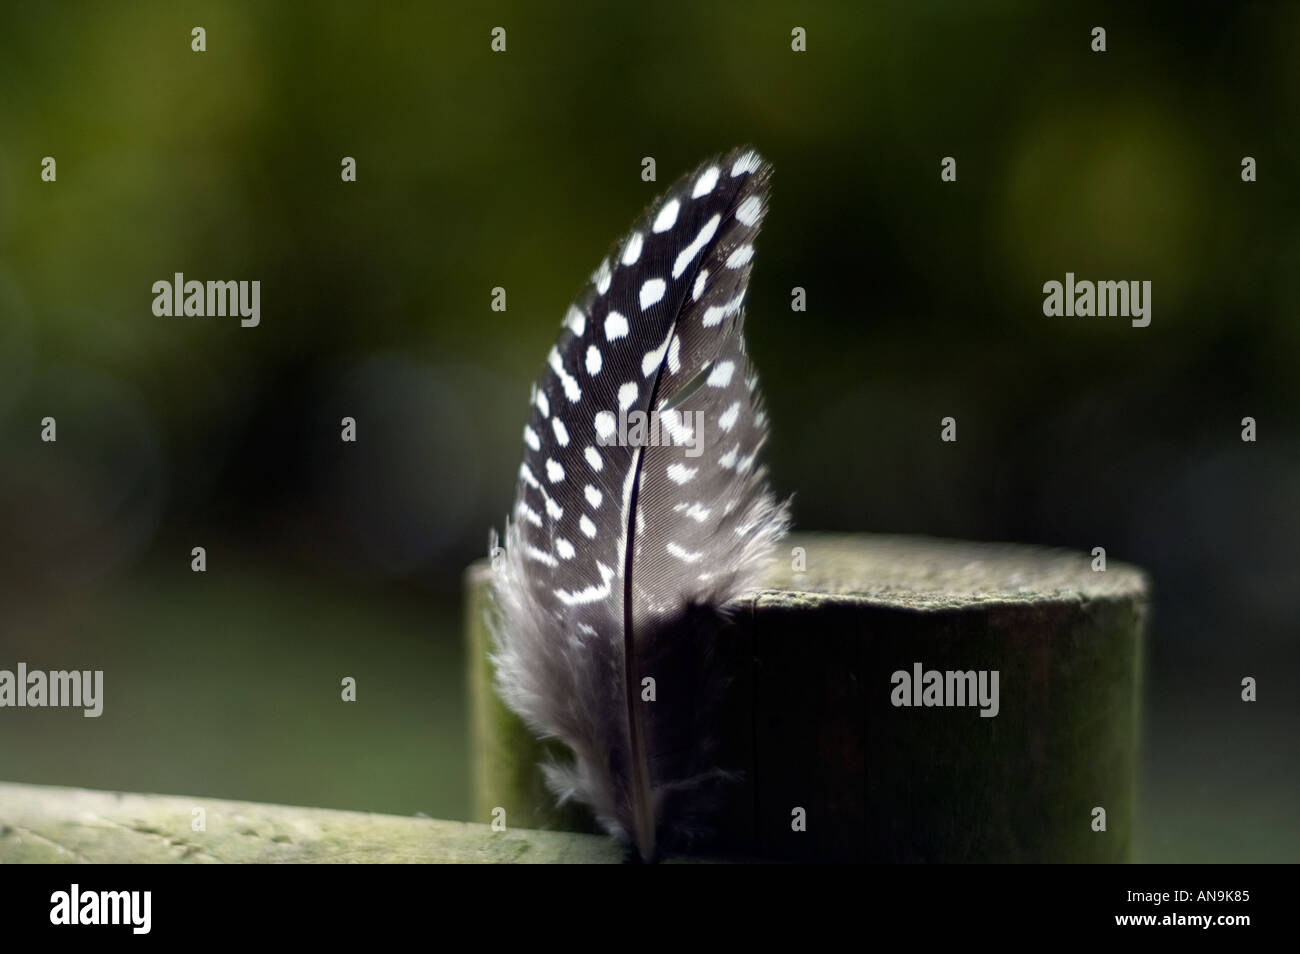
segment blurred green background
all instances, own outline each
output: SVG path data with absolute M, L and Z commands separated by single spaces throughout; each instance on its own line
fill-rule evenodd
M 297 4 L 163 2 L 8 6 L 0 17 L 0 667 L 105 669 L 106 712 L 0 711 L 0 779 L 464 817 L 469 805 L 460 576 L 509 507 L 528 392 L 568 302 L 609 245 L 665 186 L 711 153 L 751 142 L 775 164 L 774 193 L 747 302 L 750 347 L 762 372 L 773 422 L 770 467 L 801 528 L 915 533 L 1093 548 L 1146 567 L 1154 579 L 1137 857 L 1147 860 L 1300 860 L 1300 451 L 1296 264 L 1300 259 L 1300 5 L 1240 3 L 1213 12 L 1175 5 L 1005 3 Z M 1152 280 L 1153 323 L 1043 317 L 1041 285 L 1070 271 L 1082 278 Z M 151 285 L 179 270 L 192 279 L 260 279 L 262 325 L 243 330 L 235 319 L 155 318 Z M 1259 703 L 1238 701 L 1242 676 L 1260 678 Z M 359 443 L 339 442 L 342 415 L 359 420 Z M 942 416 L 958 418 L 958 444 L 938 441 Z M 358 679 L 357 704 L 338 702 L 342 676 Z M 43 416 L 58 418 L 58 443 L 38 440 Z M 1260 422 L 1257 444 L 1238 439 L 1244 415 Z M 940 183 L 941 157 L 957 158 L 958 182 Z M 208 548 L 207 574 L 190 573 L 194 545 Z M 489 51 L 491 27 L 507 28 L 508 52 Z M 791 287 L 807 288 L 807 313 L 790 312 Z M 358 182 L 340 181 L 341 157 L 357 158 Z M 790 52 L 791 27 L 807 29 L 807 53 Z M 641 181 L 641 157 L 656 157 L 659 182 Z M 1108 52 L 1090 51 L 1092 27 L 1107 28 Z M 207 53 L 191 52 L 191 27 L 207 29 Z M 1259 182 L 1240 181 L 1245 155 L 1258 160 Z M 495 285 L 508 289 L 508 311 L 489 310 Z M 57 183 L 39 179 L 45 155 L 57 158 Z

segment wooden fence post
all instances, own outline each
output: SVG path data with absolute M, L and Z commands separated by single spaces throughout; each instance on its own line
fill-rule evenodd
M 1141 570 L 1114 562 L 1100 571 L 1086 555 L 1024 546 L 867 535 L 795 535 L 784 546 L 765 589 L 741 601 L 725 638 L 735 682 L 724 724 L 727 766 L 744 777 L 719 820 L 720 838 L 709 850 L 725 857 L 790 860 L 1078 862 L 1130 860 L 1133 837 L 1141 662 L 1148 585 Z M 575 808 L 557 812 L 536 766 L 544 751 L 492 690 L 487 628 L 489 568 L 484 561 L 466 573 L 476 822 L 503 808 L 511 825 L 592 831 L 591 819 Z M 896 705 L 899 700 L 920 701 L 931 670 L 942 674 L 941 697 L 950 703 L 984 674 L 986 705 Z M 804 551 L 802 573 L 789 555 L 798 546 Z

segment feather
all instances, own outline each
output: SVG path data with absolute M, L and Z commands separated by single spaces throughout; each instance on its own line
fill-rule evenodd
M 584 292 L 568 309 L 541 380 L 534 386 L 516 497 L 493 578 L 493 657 L 499 694 L 539 737 L 562 740 L 573 759 L 544 765 L 549 784 L 560 800 L 577 799 L 641 861 L 691 845 L 707 828 L 721 788 L 735 777 L 714 762 L 717 739 L 711 720 L 727 682 L 712 649 L 728 603 L 756 583 L 789 522 L 787 505 L 775 501 L 758 458 L 768 430 L 755 372 L 744 347 L 742 310 L 758 231 L 766 211 L 770 167 L 752 149 L 738 149 L 700 165 L 653 204 L 599 264 Z

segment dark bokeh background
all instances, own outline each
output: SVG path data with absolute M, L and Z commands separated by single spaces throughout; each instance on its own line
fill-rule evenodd
M 1300 259 L 1300 6 L 1239 3 L 1212 14 L 1177 5 L 1092 4 L 1066 12 L 1009 0 L 982 5 L 709 3 L 600 5 L 148 3 L 9 6 L 0 17 L 0 666 L 106 669 L 105 715 L 49 710 L 0 711 L 0 779 L 465 817 L 469 801 L 459 578 L 509 504 L 528 392 L 568 301 L 613 240 L 664 186 L 709 154 L 749 141 L 775 163 L 776 181 L 748 301 L 750 346 L 762 371 L 773 421 L 771 468 L 804 529 L 886 531 L 1106 549 L 1149 570 L 1156 585 L 1147 671 L 1139 850 L 1142 860 L 1297 860 L 1300 856 L 1300 594 L 1300 457 L 1296 264 Z M 1041 284 L 1069 271 L 1083 278 L 1152 280 L 1153 323 L 1043 317 Z M 263 322 L 153 317 L 151 284 L 178 270 L 195 279 L 261 279 Z M 1239 702 L 1242 676 L 1260 678 L 1260 702 Z M 360 421 L 357 445 L 338 441 L 344 413 Z M 958 418 L 958 444 L 938 441 L 942 416 Z M 359 702 L 337 701 L 342 676 L 357 677 Z M 359 182 L 340 182 L 340 157 L 356 156 Z M 940 157 L 957 157 L 958 182 L 940 183 Z M 189 572 L 193 545 L 208 548 L 208 573 Z M 489 30 L 507 27 L 508 53 L 490 53 Z M 40 443 L 39 420 L 57 417 L 58 443 Z M 808 53 L 790 52 L 792 26 L 808 29 Z M 657 158 L 659 183 L 641 182 L 641 157 Z M 58 183 L 39 181 L 44 155 L 58 159 Z M 1107 27 L 1108 52 L 1091 53 L 1089 31 Z M 1259 421 L 1258 443 L 1239 440 L 1244 415 Z M 1244 155 L 1258 159 L 1259 182 L 1240 181 Z M 194 25 L 207 28 L 207 53 L 189 51 Z M 808 312 L 790 312 L 794 285 L 807 288 Z M 508 311 L 489 310 L 495 285 L 508 289 Z

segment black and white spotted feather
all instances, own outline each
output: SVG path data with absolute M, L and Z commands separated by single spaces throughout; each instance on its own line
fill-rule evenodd
M 768 425 L 743 336 L 743 306 L 757 234 L 766 211 L 770 167 L 752 150 L 740 149 L 705 163 L 662 195 L 599 265 L 582 295 L 569 307 L 541 380 L 534 387 L 516 498 L 493 581 L 498 691 L 537 734 L 562 740 L 572 752 L 571 762 L 545 766 L 550 784 L 561 800 L 574 798 L 589 806 L 601 823 L 645 860 L 689 843 L 704 825 L 724 772 L 713 760 L 714 734 L 708 720 L 724 681 L 713 669 L 710 640 L 725 604 L 754 585 L 788 523 L 787 510 L 770 493 L 760 458 Z M 633 411 L 668 412 L 658 446 L 617 446 L 619 421 Z M 654 701 L 643 700 L 645 679 L 654 679 Z M 696 421 L 703 423 L 698 456 L 693 451 Z

